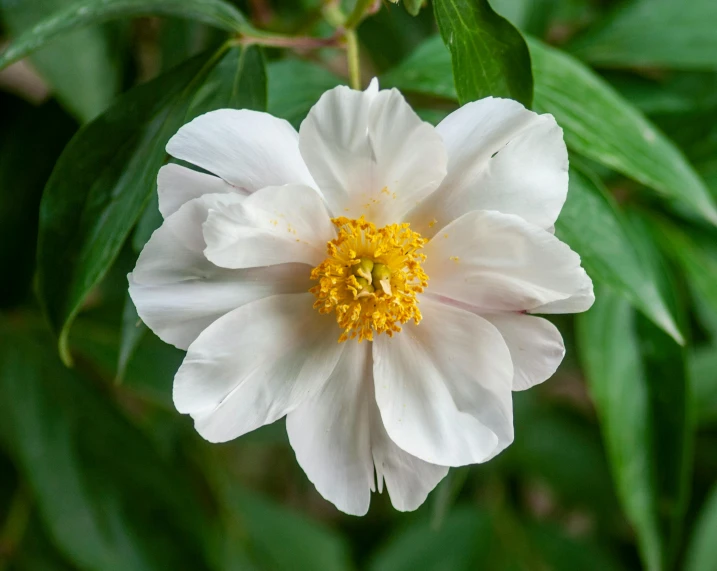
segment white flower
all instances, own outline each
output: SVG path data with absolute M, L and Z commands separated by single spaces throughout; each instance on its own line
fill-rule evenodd
M 552 116 L 535 114 L 513 100 L 488 98 L 465 105 L 435 127 L 421 121 L 397 90 L 379 91 L 375 80 L 365 92 L 339 87 L 323 94 L 297 132 L 285 121 L 264 113 L 242 110 L 221 110 L 202 115 L 180 129 L 167 146 L 168 153 L 217 176 L 169 164 L 158 175 L 159 206 L 165 221 L 145 247 L 129 280 L 131 296 L 144 322 L 162 339 L 188 351 L 173 385 L 177 410 L 192 416 L 198 433 L 211 442 L 226 442 L 286 415 L 287 432 L 299 463 L 324 497 L 349 514 L 365 514 L 372 492 L 386 484 L 393 505 L 400 510 L 415 510 L 451 467 L 484 462 L 505 449 L 513 440 L 511 390 L 524 390 L 552 376 L 565 352 L 560 334 L 549 321 L 528 314 L 585 311 L 593 302 L 592 284 L 577 256 L 551 232 L 568 191 L 567 154 L 561 131 Z

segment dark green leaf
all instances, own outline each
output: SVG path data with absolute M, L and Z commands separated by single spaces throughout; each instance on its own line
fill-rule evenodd
M 7 331 L 0 334 L 0 390 L 4 398 L 0 400 L 0 441 L 4 442 L 29 485 L 42 520 L 53 541 L 78 568 L 104 570 L 135 569 L 143 571 L 173 569 L 206 569 L 198 534 L 207 525 L 196 496 L 186 481 L 185 471 L 164 461 L 141 433 L 122 416 L 105 396 L 62 366 L 50 347 L 25 333 Z
M 406 91 L 424 94 L 456 100 L 458 99 L 451 69 L 450 53 L 439 36 L 434 36 L 424 42 L 397 66 L 392 69 L 381 77 L 381 87 L 389 87 L 394 86 Z
M 70 324 L 85 297 L 103 276 L 116 256 L 155 186 L 156 173 L 165 158 L 164 145 L 182 123 L 197 78 L 207 72 L 210 66 L 204 56 L 199 56 L 179 68 L 125 94 L 105 113 L 79 131 L 63 152 L 47 184 L 41 204 L 38 246 L 38 293 L 53 329 L 60 339 L 60 351 L 64 361 L 70 361 L 66 342 Z
M 588 541 L 578 540 L 569 536 L 562 530 L 546 522 L 539 526 L 535 525 L 529 527 L 529 536 L 533 546 L 551 571 L 626 571 L 625 567 L 610 553 L 602 547 Z
M 232 532 L 231 541 L 242 541 L 249 548 L 260 569 L 271 569 L 277 571 L 311 571 L 320 570 L 345 571 L 350 569 L 348 547 L 340 536 L 331 530 L 306 518 L 299 513 L 291 511 L 256 494 L 240 489 L 234 482 L 226 481 L 220 486 L 219 493 L 227 522 L 227 528 Z
M 57 37 L 81 27 L 115 18 L 123 18 L 154 15 L 176 16 L 202 22 L 232 32 L 249 31 L 250 26 L 240 12 L 231 3 L 222 0 L 80 0 L 47 17 L 22 33 L 0 55 L 0 69 L 30 54 Z
M 692 425 L 689 409 L 689 388 L 685 367 L 684 351 L 662 332 L 645 320 L 636 316 L 627 304 L 611 291 L 603 289 L 597 292 L 595 307 L 578 317 L 578 333 L 580 352 L 599 417 L 618 494 L 628 518 L 635 528 L 642 557 L 646 568 L 651 571 L 666 569 L 671 565 L 679 539 L 686 496 L 691 451 Z
M 676 146 L 653 126 L 645 117 L 595 73 L 566 54 L 530 39 L 528 43 L 530 47 L 535 85 L 534 109 L 553 114 L 564 131 L 566 142 L 570 149 L 659 191 L 667 197 L 687 205 L 713 223 L 717 223 L 717 210 L 704 183 Z M 424 43 L 412 56 L 384 77 L 384 85 L 395 86 L 403 90 L 452 99 L 458 99 L 452 83 L 448 52 L 435 37 Z
M 487 0 L 434 0 L 434 9 L 441 36 L 451 52 L 452 66 L 458 99 L 461 104 L 488 96 L 509 97 L 530 106 L 533 98 L 533 84 L 529 51 L 523 37 L 508 21 L 494 12 Z
M 242 108 L 266 111 L 267 93 L 266 71 L 262 49 L 256 46 L 249 46 L 240 48 L 231 49 L 209 73 L 194 94 L 184 119 L 185 123 L 202 114 L 222 108 Z M 157 194 L 153 192 L 132 236 L 132 246 L 136 252 L 140 252 L 153 233 L 161 224 L 163 219 L 159 211 Z
M 609 469 L 599 437 L 592 425 L 556 406 L 550 406 L 531 391 L 525 391 L 514 395 L 515 432 L 519 436 L 514 443 L 504 454 L 504 460 L 508 461 L 519 478 L 526 483 L 537 481 L 548 490 L 561 506 L 582 510 L 595 516 L 599 525 L 604 529 L 612 529 L 619 519 L 616 515 L 619 505 L 611 485 Z M 586 489 L 590 489 L 590 494 L 585 494 Z
M 438 529 L 434 529 L 428 521 L 421 521 L 407 528 L 391 539 L 387 545 L 380 549 L 369 567 L 371 571 L 467 571 L 476 569 L 478 562 L 485 559 L 494 541 L 493 532 L 489 515 L 471 508 L 464 507 L 452 510 Z
M 623 295 L 637 308 L 672 336 L 680 343 L 684 341 L 677 325 L 655 284 L 657 279 L 649 266 L 642 261 L 625 226 L 625 222 L 605 191 L 599 185 L 594 178 L 589 178 L 573 168 L 570 173 L 570 187 L 566 203 L 556 224 L 556 234 L 580 254 L 585 268 L 594 281 L 608 285 Z
M 121 335 L 117 365 L 116 380 L 118 383 L 123 381 L 127 367 L 132 357 L 148 330 L 146 326 L 139 317 L 131 299 L 128 294 L 124 304 L 121 329 Z
M 644 362 L 645 377 L 648 381 L 652 427 L 652 437 L 658 502 L 657 506 L 666 552 L 666 568 L 673 566 L 682 540 L 682 530 L 692 466 L 692 456 L 694 432 L 691 395 L 687 372 L 685 351 L 666 335 L 643 318 L 637 318 L 637 333 Z
M 664 66 L 682 69 L 717 69 L 717 35 L 714 30 L 717 19 L 717 4 L 712 0 L 689 0 L 685 2 L 677 2 L 673 0 L 637 0 L 621 3 L 617 9 L 599 25 L 571 44 L 570 49 L 579 57 L 598 65 L 643 67 Z
M 63 105 L 83 122 L 92 119 L 107 107 L 120 88 L 121 71 L 119 51 L 112 39 L 113 31 L 106 26 L 97 26 L 73 32 L 53 43 L 49 47 L 34 54 L 31 60 L 40 73 L 51 85 L 54 92 Z M 76 0 L 35 0 L 31 2 L 19 2 L 11 0 L 0 0 L 0 15 L 11 36 L 17 36 L 36 25 L 44 15 L 62 10 Z
M 342 79 L 316 64 L 296 59 L 286 59 L 271 63 L 267 66 L 268 84 L 268 110 L 271 114 L 285 119 L 297 127 L 306 116 L 311 108 L 325 91 L 343 83 Z
M 429 36 L 435 33 L 435 21 L 431 9 L 422 10 L 417 16 L 412 16 L 402 7 L 392 5 L 384 2 L 382 8 L 373 16 L 364 20 L 358 28 L 359 40 L 363 49 L 368 54 L 375 69 L 383 71 L 393 66 L 413 52 L 418 45 Z
M 4 126 L 0 130 L 0 268 L 6 268 L 0 281 L 0 307 L 9 307 L 28 300 L 34 266 L 34 257 L 37 235 L 37 213 L 43 188 L 62 149 L 76 128 L 73 121 L 62 112 L 56 104 L 49 103 L 38 108 L 3 93 L 0 97 L 0 122 Z
M 712 490 L 702 509 L 693 531 L 686 554 L 684 571 L 713 571 L 717 566 L 717 532 L 717 485 Z
M 700 423 L 709 423 L 717 426 L 717 347 L 709 346 L 698 349 L 691 354 L 689 359 L 690 377 L 692 384 L 696 420 Z

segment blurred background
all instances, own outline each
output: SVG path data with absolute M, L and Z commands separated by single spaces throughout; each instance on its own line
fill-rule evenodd
M 568 354 L 554 378 L 527 392 L 514 393 L 516 443 L 488 464 L 452 470 L 416 513 L 395 512 L 386 494 L 374 496 L 367 517 L 346 516 L 320 497 L 295 461 L 282 420 L 228 444 L 210 445 L 195 433 L 190 419 L 173 410 L 170 386 L 184 353 L 159 341 L 138 319 L 127 294 L 126 274 L 159 221 L 153 183 L 171 129 L 161 120 L 169 70 L 223 44 L 228 33 L 198 17 L 180 17 L 164 7 L 151 16 L 121 17 L 67 32 L 0 72 L 0 570 L 372 570 L 376 571 L 545 570 L 717 570 L 717 214 L 717 8 L 715 0 L 492 0 L 491 5 L 527 37 L 532 61 L 535 111 L 552 112 L 564 129 L 572 164 L 570 196 L 556 233 L 580 253 L 596 285 L 597 303 L 585 316 L 553 318 L 564 336 Z M 376 75 L 384 87 L 398 86 L 427 121 L 436 122 L 459 105 L 449 52 L 440 39 L 432 5 L 408 1 L 405 6 L 378 2 L 358 29 L 363 84 Z M 298 45 L 296 49 L 244 49 L 241 66 L 259 56 L 268 111 L 298 125 L 323 91 L 348 80 L 344 49 Z M 249 0 L 232 3 L 256 28 L 282 34 L 332 38 L 335 31 L 322 0 Z M 0 0 L 0 49 L 77 0 Z M 195 87 L 180 120 L 226 104 L 222 89 L 245 80 L 235 73 L 237 55 L 230 51 Z M 242 106 L 263 107 L 246 96 Z

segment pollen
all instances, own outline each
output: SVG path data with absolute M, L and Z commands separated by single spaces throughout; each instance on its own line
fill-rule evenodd
M 427 241 L 411 229 L 408 223 L 394 224 L 379 228 L 362 217 L 358 219 L 340 217 L 331 220 L 337 229 L 338 236 L 327 244 L 327 258 L 312 270 L 311 278 L 319 283 L 309 290 L 317 297 L 313 307 L 323 314 L 335 313 L 337 322 L 343 331 L 339 337 L 339 342 L 355 339 L 372 341 L 375 334 L 385 333 L 389 336 L 401 331 L 401 325 L 411 320 L 418 324 L 422 318 L 418 305 L 417 294 L 422 293 L 427 286 L 428 278 L 421 266 L 426 256 L 420 251 Z

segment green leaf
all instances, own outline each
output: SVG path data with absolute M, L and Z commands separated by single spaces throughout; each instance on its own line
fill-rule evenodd
M 486 557 L 494 541 L 492 525 L 488 515 L 472 508 L 463 507 L 453 509 L 447 516 L 438 529 L 434 529 L 428 521 L 420 521 L 400 532 L 378 551 L 369 567 L 370 571 L 468 571 L 478 568 L 477 563 Z
M 596 405 L 618 495 L 628 518 L 635 529 L 642 558 L 647 571 L 663 570 L 663 548 L 658 525 L 655 485 L 651 459 L 652 447 L 649 414 L 649 393 L 642 370 L 638 341 L 635 334 L 635 316 L 626 300 L 607 290 L 600 290 L 590 311 L 579 316 L 577 322 L 580 354 L 593 399 Z
M 457 100 L 458 98 L 451 68 L 451 58 L 450 53 L 439 36 L 434 36 L 424 42 L 397 66 L 390 70 L 379 79 L 382 87 L 395 87 L 408 92 L 414 92 L 448 99 Z
M 690 285 L 710 307 L 713 312 L 717 312 L 717 290 L 714 286 L 717 282 L 717 248 L 714 233 L 701 230 L 693 227 L 687 230 L 663 218 L 652 220 L 657 228 L 663 247 L 682 268 Z
M 658 191 L 668 198 L 683 203 L 713 223 L 717 223 L 717 210 L 706 186 L 678 148 L 662 134 L 636 109 L 595 73 L 567 54 L 546 46 L 533 39 L 529 39 L 535 84 L 534 107 L 536 111 L 552 113 L 563 130 L 567 144 L 570 149 Z M 403 90 L 452 99 L 459 99 L 452 85 L 448 53 L 436 37 L 424 43 L 415 53 L 383 78 L 384 85 L 397 87 Z
M 286 59 L 270 63 L 267 67 L 268 83 L 268 113 L 286 119 L 297 128 L 306 116 L 311 107 L 315 104 L 324 92 L 346 82 L 324 68 L 312 63 L 295 59 Z
M 41 518 L 54 543 L 79 569 L 135 569 L 145 571 L 172 569 L 206 569 L 200 535 L 207 524 L 197 496 L 186 481 L 186 468 L 170 464 L 162 458 L 139 430 L 132 426 L 110 401 L 89 383 L 63 367 L 53 352 L 52 347 L 29 334 L 11 330 L 0 333 L 0 390 L 4 398 L 0 400 L 0 438 L 15 461 L 30 489 Z
M 556 224 L 556 234 L 573 248 L 581 257 L 583 265 L 593 280 L 609 286 L 624 296 L 638 309 L 681 344 L 685 342 L 675 321 L 655 284 L 657 280 L 651 268 L 643 262 L 626 227 L 626 223 L 607 194 L 594 177 L 589 178 L 573 168 L 570 173 L 570 186 L 566 203 Z
M 223 108 L 266 110 L 267 92 L 267 84 L 265 64 L 262 49 L 256 45 L 231 49 L 209 73 L 194 94 L 184 119 L 185 123 L 204 113 Z M 132 238 L 132 247 L 136 252 L 140 252 L 153 233 L 161 224 L 163 220 L 158 207 L 158 198 L 156 193 L 152 193 L 149 202 L 138 222 Z
M 0 308 L 11 307 L 27 300 L 30 296 L 37 235 L 37 213 L 43 188 L 61 151 L 76 129 L 74 122 L 53 102 L 36 107 L 7 94 L 0 94 L 0 196 L 0 267 L 6 269 L 0 282 Z
M 154 15 L 175 16 L 202 22 L 230 32 L 249 31 L 251 27 L 241 13 L 232 5 L 224 0 L 80 0 L 52 14 L 18 36 L 0 55 L 0 69 L 32 53 L 53 39 L 78 28 L 116 18 L 125 18 Z
M 563 508 L 582 510 L 590 513 L 602 529 L 612 530 L 619 519 L 618 515 L 619 505 L 610 480 L 610 473 L 600 438 L 592 425 L 561 407 L 547 405 L 534 391 L 523 391 L 514 395 L 515 433 L 521 436 L 502 455 L 513 473 L 525 483 L 540 482 Z
M 55 42 L 46 49 L 39 51 L 32 56 L 32 63 L 50 84 L 59 101 L 83 122 L 92 119 L 107 107 L 121 87 L 120 51 L 112 40 L 113 30 L 107 27 L 96 26 L 82 30 L 78 30 Z M 0 14 L 9 34 L 17 36 L 31 28 L 41 20 L 43 15 L 55 12 L 73 4 L 75 0 L 36 0 L 32 2 L 18 2 L 10 0 L 0 0 Z
M 570 148 L 593 160 L 609 167 L 662 193 L 668 198 L 684 203 L 713 223 L 717 225 L 717 210 L 704 183 L 676 146 L 656 129 L 644 116 L 595 73 L 567 54 L 531 39 L 529 40 L 535 80 L 535 110 L 552 113 L 560 126 L 564 129 L 566 142 Z
M 569 48 L 576 56 L 598 65 L 625 67 L 646 67 L 665 66 L 680 69 L 717 69 L 717 35 L 714 30 L 717 19 L 717 4 L 712 0 L 690 0 L 686 2 L 677 2 L 673 0 L 637 0 L 621 3 L 608 18 L 572 43 Z
M 509 97 L 530 106 L 533 98 L 533 84 L 529 51 L 522 35 L 506 20 L 493 11 L 487 0 L 434 0 L 434 9 L 441 36 L 451 52 L 452 66 L 458 98 L 461 104 L 488 96 Z
M 534 548 L 539 552 L 542 559 L 551 571 L 626 571 L 625 567 L 610 553 L 601 545 L 571 537 L 563 530 L 549 523 L 541 522 L 541 525 L 533 525 L 528 527 L 529 537 Z
M 125 372 L 130 361 L 138 347 L 148 330 L 147 326 L 142 322 L 130 297 L 127 295 L 124 305 L 123 310 L 120 338 L 119 354 L 118 355 L 116 373 L 116 382 L 120 383 L 124 380 Z
M 255 46 L 248 46 L 230 50 L 212 70 L 194 95 L 184 120 L 185 123 L 202 114 L 213 110 L 225 108 L 243 108 L 257 110 L 266 110 L 267 84 L 264 58 L 261 47 Z M 124 375 L 125 369 L 147 330 L 146 326 L 141 323 L 129 296 L 124 308 L 117 373 L 117 380 L 121 381 Z M 157 192 L 151 194 L 150 200 L 140 218 L 132 238 L 132 246 L 136 252 L 141 251 L 153 232 L 161 225 L 163 219 L 158 209 Z
M 61 356 L 66 363 L 71 362 L 66 343 L 69 326 L 86 296 L 99 281 L 112 263 L 154 188 L 157 171 L 165 159 L 164 145 L 182 123 L 194 84 L 211 66 L 203 56 L 198 56 L 175 70 L 126 93 L 105 113 L 79 131 L 64 150 L 47 184 L 41 203 L 37 266 L 38 295 L 54 331 L 58 336 Z
M 416 17 L 419 13 L 422 7 L 426 0 L 403 0 L 403 4 L 409 14 Z
M 229 532 L 228 540 L 235 542 L 243 542 L 249 548 L 260 569 L 271 569 L 277 571 L 313 571 L 318 570 L 347 571 L 351 569 L 348 546 L 342 537 L 334 531 L 308 519 L 300 513 L 292 511 L 257 494 L 240 489 L 236 483 L 224 478 L 218 492 Z M 221 568 L 229 568 L 228 563 Z
M 713 571 L 717 566 L 717 543 L 715 539 L 717 535 L 717 486 L 714 486 L 699 515 L 687 549 L 684 571 Z
M 690 356 L 688 360 L 693 392 L 693 400 L 697 423 L 717 425 L 717 347 L 713 345 L 696 349 Z
M 625 300 L 606 288 L 597 292 L 595 306 L 588 312 L 579 316 L 577 322 L 580 354 L 598 414 L 617 491 L 627 517 L 634 527 L 638 538 L 638 544 L 645 567 L 650 571 L 660 571 L 670 567 L 678 544 L 686 496 L 691 449 L 692 426 L 689 411 L 689 387 L 686 374 L 684 352 L 667 336 L 644 319 L 637 318 Z

